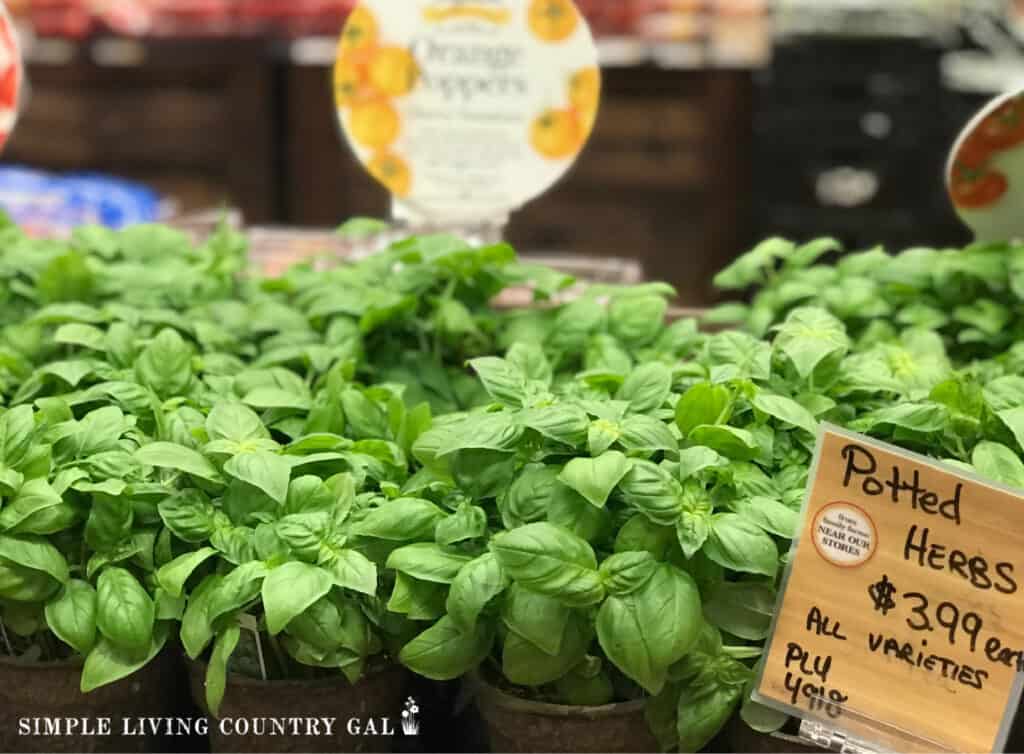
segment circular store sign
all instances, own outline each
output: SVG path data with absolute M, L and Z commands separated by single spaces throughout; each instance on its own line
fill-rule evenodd
M 868 562 L 874 554 L 878 543 L 877 532 L 873 521 L 865 511 L 852 503 L 844 502 L 832 502 L 821 509 L 815 517 L 813 524 L 813 539 L 816 550 L 821 557 L 833 565 L 848 568 L 858 567 Z
M 601 84 L 596 48 L 588 26 L 572 0 L 364 0 L 353 10 L 340 38 L 334 76 L 337 112 L 348 142 L 367 170 L 413 213 L 431 221 L 476 221 L 504 215 L 546 191 L 568 171 L 589 138 L 599 108 Z
M 18 117 L 21 94 L 24 82 L 24 73 L 21 53 L 15 28 L 5 6 L 0 3 L 0 151 L 4 148 L 15 127 Z
M 1024 93 L 1016 92 L 998 97 L 979 112 L 958 138 L 947 166 L 947 186 L 951 200 L 959 216 L 973 230 L 980 241 L 1002 241 L 1024 239 L 1024 220 L 1020 211 L 1024 197 Z

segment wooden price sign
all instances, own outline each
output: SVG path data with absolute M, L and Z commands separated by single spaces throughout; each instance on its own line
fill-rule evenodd
M 912 453 L 827 425 L 821 431 L 799 537 L 795 541 L 755 700 L 827 726 L 882 749 L 901 751 L 1002 751 L 1021 696 L 1024 640 L 1024 504 L 1022 494 Z

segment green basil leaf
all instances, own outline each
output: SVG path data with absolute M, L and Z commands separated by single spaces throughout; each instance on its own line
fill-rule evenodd
M 417 674 L 432 680 L 453 680 L 476 668 L 490 652 L 494 641 L 494 627 L 478 621 L 472 630 L 462 631 L 449 616 L 444 616 L 434 625 L 416 637 L 401 650 L 399 657 L 401 663 Z
M 282 632 L 291 620 L 329 592 L 335 583 L 330 573 L 316 566 L 300 562 L 289 562 L 269 571 L 263 580 L 262 589 L 262 600 L 268 631 L 272 636 Z
M 651 453 L 659 451 L 677 451 L 679 443 L 669 426 L 659 420 L 643 415 L 635 415 L 626 418 L 621 425 L 621 435 L 618 441 L 626 451 Z
M 629 471 L 620 484 L 619 489 L 622 499 L 629 505 L 645 515 L 654 523 L 667 526 L 674 524 L 682 509 L 682 487 L 663 467 L 648 461 L 634 461 Z
M 488 552 L 464 565 L 453 580 L 446 604 L 448 614 L 459 629 L 469 631 L 473 629 L 480 614 L 490 601 L 500 594 L 509 586 L 510 582 L 494 554 Z
M 731 415 L 732 399 L 730 391 L 725 386 L 704 382 L 693 386 L 681 397 L 676 406 L 675 413 L 676 423 L 684 437 L 688 437 L 693 430 L 702 425 L 714 425 L 726 423 Z
M 44 478 L 29 480 L 23 483 L 11 502 L 0 512 L 0 529 L 5 529 L 14 534 L 27 534 L 48 535 L 62 531 L 70 527 L 79 517 L 78 511 L 72 506 L 64 502 L 61 496 Z
M 0 452 L 2 456 L 3 463 L 10 468 L 19 469 L 28 454 L 35 432 L 35 421 L 31 406 L 18 406 L 0 414 Z
M 732 508 L 734 512 L 771 534 L 787 539 L 791 539 L 795 537 L 800 518 L 799 513 L 774 498 L 756 496 L 747 498 L 739 498 L 732 503 Z
M 553 371 L 551 365 L 542 349 L 535 344 L 518 342 L 512 345 L 507 352 L 506 361 L 514 367 L 519 369 L 526 379 L 541 383 L 546 386 L 550 386 L 553 378 Z
M 575 458 L 568 463 L 559 475 L 559 480 L 580 494 L 596 507 L 603 507 L 612 492 L 630 469 L 630 461 L 619 451 L 608 451 L 597 458 Z
M 531 591 L 517 584 L 513 584 L 507 592 L 502 612 L 502 620 L 509 629 L 530 642 L 548 655 L 555 656 L 560 652 L 564 633 L 571 612 L 569 608 L 554 598 Z
M 184 395 L 192 379 L 192 350 L 175 330 L 167 328 L 161 331 L 155 339 L 142 350 L 135 364 L 135 376 L 139 383 L 149 388 L 164 399 Z
M 205 427 L 211 441 L 223 440 L 240 445 L 256 440 L 269 440 L 270 434 L 257 414 L 249 408 L 240 403 L 219 403 L 214 406 L 206 420 Z
M 181 621 L 180 638 L 187 655 L 194 660 L 200 656 L 213 637 L 212 622 L 209 617 L 208 610 L 210 603 L 215 596 L 224 577 L 219 574 L 211 574 L 204 579 L 188 596 L 186 608 Z
M 983 476 L 1014 488 L 1024 489 L 1024 465 L 1018 455 L 1002 444 L 991 442 L 981 442 L 975 448 L 972 455 L 972 463 L 979 473 Z M 4 554 L 0 549 L 0 555 Z
M 760 642 L 768 636 L 776 602 L 775 590 L 766 584 L 755 582 L 723 582 L 716 587 L 704 605 L 704 614 L 710 623 L 723 631 L 743 639 Z
M 60 595 L 45 606 L 45 615 L 48 626 L 59 639 L 83 656 L 87 656 L 95 644 L 97 631 L 97 592 L 89 583 L 75 579 L 68 581 Z
M 678 700 L 677 725 L 679 747 L 681 751 L 700 751 L 714 738 L 732 716 L 739 703 L 742 689 L 731 686 L 722 685 L 713 679 L 699 685 L 685 686 Z
M 813 435 L 817 434 L 818 425 L 813 415 L 804 407 L 792 399 L 758 390 L 752 402 L 755 408 L 787 424 L 800 428 Z
M 651 553 L 644 551 L 634 551 L 630 552 L 620 552 L 611 556 L 600 564 L 599 572 L 609 594 L 616 596 L 623 596 L 631 593 L 644 586 L 657 570 L 658 562 Z
M 508 412 L 498 412 L 467 417 L 459 426 L 449 433 L 445 441 L 437 450 L 436 457 L 441 458 L 461 450 L 486 450 L 506 452 L 514 450 L 523 434 L 524 428 L 513 414 Z
M 130 676 L 145 666 L 161 652 L 168 638 L 169 628 L 168 623 L 159 623 L 154 626 L 151 636 L 147 637 L 148 642 L 146 650 L 140 654 L 134 651 L 126 651 L 102 636 L 86 658 L 81 675 L 80 690 L 86 694 Z
M 100 633 L 115 646 L 128 652 L 143 650 L 150 645 L 155 618 L 154 604 L 150 596 L 130 572 L 120 567 L 106 568 L 100 575 L 97 584 L 97 599 L 96 622 Z
M 650 363 L 639 366 L 630 373 L 616 395 L 616 399 L 629 402 L 631 411 L 638 413 L 645 413 L 661 407 L 668 398 L 672 387 L 672 372 L 666 365 L 659 363 Z
M 693 446 L 680 452 L 678 477 L 680 481 L 684 482 L 709 468 L 723 467 L 728 465 L 728 461 L 712 449 L 702 446 Z
M 353 388 L 347 388 L 341 392 L 342 408 L 346 419 L 349 436 L 356 440 L 390 438 L 390 432 L 386 414 L 379 406 L 362 392 Z
M 24 536 L 13 536 L 0 534 L 0 557 L 12 562 L 27 569 L 47 574 L 61 584 L 65 584 L 69 579 L 69 569 L 67 561 L 58 549 L 44 539 L 36 537 Z
M 434 543 L 418 543 L 395 549 L 387 559 L 386 567 L 406 574 L 423 581 L 444 584 L 451 584 L 459 572 L 469 561 L 469 557 L 448 552 Z
M 851 345 L 843 324 L 838 319 L 823 309 L 807 307 L 793 310 L 780 327 L 774 342 L 774 350 L 788 357 L 801 379 L 807 379 L 821 363 L 827 359 L 844 356 Z
M 558 478 L 559 471 L 556 467 L 533 464 L 525 467 L 499 499 L 499 506 L 506 528 L 511 529 L 526 523 L 531 523 L 545 518 L 552 503 L 555 489 L 559 485 Z
M 586 440 L 590 421 L 586 413 L 581 408 L 566 404 L 558 404 L 553 406 L 526 410 L 520 413 L 518 417 L 523 426 L 534 430 L 546 437 L 562 444 L 574 447 L 582 445 Z
M 669 666 L 683 657 L 697 640 L 703 621 L 697 585 L 689 575 L 667 564 L 661 564 L 643 586 L 627 594 L 609 596 L 601 606 L 597 618 L 597 636 L 602 648 L 612 663 L 651 694 L 660 693 L 666 681 Z
M 221 483 L 223 479 L 217 470 L 209 460 L 196 451 L 180 445 L 164 442 L 156 442 L 142 447 L 136 452 L 135 457 L 143 465 L 180 471 L 213 483 Z
M 488 393 L 493 399 L 508 406 L 519 407 L 523 405 L 526 395 L 526 378 L 522 371 L 519 367 L 501 358 L 488 357 L 471 360 L 469 364 L 477 374 Z
M 210 595 L 206 608 L 206 619 L 212 627 L 220 618 L 231 614 L 246 607 L 260 596 L 262 583 L 268 572 L 267 566 L 262 561 L 251 561 L 238 566 L 220 580 L 214 593 Z
M 209 539 L 215 530 L 217 510 L 202 493 L 192 490 L 187 490 L 158 504 L 158 511 L 162 521 L 173 534 L 183 541 L 191 543 L 200 543 Z
M 677 520 L 676 529 L 677 539 L 684 555 L 688 559 L 692 558 L 706 543 L 711 531 L 711 518 L 709 514 L 702 511 L 684 511 Z
M 779 555 L 774 540 L 760 528 L 739 515 L 728 513 L 712 516 L 711 529 L 703 550 L 709 559 L 728 569 L 741 572 L 757 574 L 774 577 L 777 571 Z
M 487 513 L 483 508 L 466 503 L 462 503 L 455 513 L 441 520 L 438 524 L 435 531 L 435 539 L 439 545 L 449 546 L 466 541 L 484 537 L 487 532 Z
M 674 530 L 667 526 L 661 526 L 654 523 L 644 515 L 640 514 L 631 517 L 619 530 L 615 540 L 614 549 L 616 553 L 643 551 L 649 552 L 654 558 L 660 561 L 666 558 L 675 538 Z
M 209 547 L 205 547 L 196 551 L 184 554 L 162 566 L 156 573 L 156 580 L 166 592 L 173 597 L 180 597 L 184 590 L 184 584 L 200 565 L 218 553 L 216 549 Z
M 279 388 L 267 387 L 261 387 L 248 392 L 242 400 L 244 404 L 257 409 L 290 409 L 300 411 L 309 411 L 312 407 L 312 400 L 308 395 Z
M 730 459 L 748 461 L 757 457 L 759 450 L 759 446 L 753 434 L 746 430 L 728 426 L 701 425 L 693 429 L 689 435 L 689 440 L 692 445 L 705 446 Z
M 320 562 L 320 567 L 329 572 L 334 580 L 336 586 L 372 596 L 377 593 L 378 576 L 376 565 L 362 554 L 354 550 L 344 549 L 329 556 Z
M 395 576 L 394 590 L 387 604 L 387 610 L 392 613 L 406 616 L 409 620 L 424 621 L 436 620 L 444 615 L 447 585 L 419 580 L 399 571 Z
M 286 457 L 268 451 L 242 452 L 228 460 L 224 465 L 225 473 L 265 492 L 268 496 L 281 505 L 286 504 L 292 465 Z
M 509 681 L 516 684 L 535 687 L 554 682 L 566 675 L 584 659 L 593 638 L 593 628 L 588 618 L 573 613 L 565 623 L 558 650 L 553 654 L 547 652 L 513 630 L 506 635 L 502 649 L 502 669 L 504 677 Z
M 656 338 L 663 328 L 669 303 L 662 297 L 657 295 L 623 295 L 613 299 L 609 308 L 609 327 L 614 336 L 634 347 L 647 345 Z
M 232 624 L 217 636 L 207 668 L 205 686 L 206 693 L 205 697 L 207 708 L 214 717 L 219 717 L 220 708 L 226 688 L 228 665 L 231 656 L 237 646 L 240 636 L 240 627 L 236 624 Z
M 579 493 L 556 480 L 547 512 L 548 521 L 569 531 L 581 538 L 591 543 L 603 542 L 612 529 L 612 515 L 606 508 L 597 508 L 585 499 Z
M 553 597 L 569 606 L 582 607 L 597 603 L 604 597 L 604 589 L 596 569 L 596 561 L 593 551 L 587 542 L 562 528 L 546 522 L 536 522 L 495 536 L 492 540 L 491 549 L 510 578 L 533 591 Z
M 604 419 L 598 419 L 590 423 L 587 433 L 587 446 L 590 453 L 595 458 L 601 456 L 613 445 L 621 439 L 622 429 L 620 425 Z
M 446 515 L 439 507 L 426 500 L 415 498 L 400 498 L 386 502 L 379 507 L 370 509 L 363 519 L 353 526 L 353 532 L 360 535 L 393 541 L 434 540 L 436 524 Z

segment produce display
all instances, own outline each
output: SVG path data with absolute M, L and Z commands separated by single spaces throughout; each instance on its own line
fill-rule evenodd
M 1024 488 L 1024 387 L 1018 298 L 1024 297 L 1024 255 L 1014 245 L 849 254 L 828 266 L 819 260 L 840 250 L 831 239 L 802 245 L 771 239 L 721 273 L 722 289 L 759 288 L 750 304 L 721 307 L 708 319 L 737 326 L 711 335 L 691 319 L 665 323 L 672 288 L 664 284 L 592 285 L 568 302 L 556 295 L 575 283 L 568 275 L 520 261 L 505 243 L 477 249 L 448 236 L 413 237 L 361 261 L 324 270 L 301 264 L 272 279 L 250 273 L 244 239 L 225 227 L 199 247 L 168 227 L 82 228 L 67 242 L 33 240 L 9 223 L 0 229 L 0 267 L 5 295 L 0 317 L 0 610 L 0 652 L 34 661 L 84 655 L 81 689 L 88 692 L 136 672 L 178 635 L 186 654 L 206 664 L 205 706 L 217 715 L 231 672 L 269 680 L 344 676 L 352 683 L 395 662 L 433 681 L 469 676 L 531 701 L 590 706 L 646 698 L 646 721 L 665 750 L 698 751 L 720 732 L 747 696 L 775 604 L 775 592 L 804 495 L 819 420 L 829 420 Z M 742 718 L 760 732 L 779 729 L 786 717 L 747 701 Z M 506 309 L 493 303 L 502 290 L 532 288 L 532 306 Z
M 355 3 L 351 0 L 123 0 L 115 3 L 98 3 L 81 0 L 28 0 L 14 4 L 13 11 L 28 20 L 39 35 L 79 39 L 98 34 L 110 33 L 131 36 L 231 36 L 256 33 L 276 35 L 335 34 Z

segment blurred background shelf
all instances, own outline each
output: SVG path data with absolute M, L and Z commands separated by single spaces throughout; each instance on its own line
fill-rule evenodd
M 763 0 L 580 0 L 596 32 L 605 74 L 605 97 L 592 141 L 566 180 L 513 218 L 509 239 L 526 251 L 636 258 L 649 274 L 675 283 L 687 305 L 711 302 L 710 276 L 759 237 L 778 233 L 801 239 L 827 233 L 854 245 L 960 244 L 967 237 L 947 205 L 941 178 L 945 156 L 959 127 L 994 93 L 1024 81 L 1021 26 L 1013 3 L 934 0 L 780 0 L 768 7 Z M 21 122 L 2 161 L 57 171 L 96 170 L 144 182 L 173 199 L 184 213 L 224 204 L 239 207 L 247 223 L 328 227 L 354 215 L 387 215 L 388 198 L 351 158 L 338 133 L 329 83 L 336 36 L 351 3 L 200 0 L 107 4 L 120 12 L 96 17 L 69 0 L 21 3 L 31 88 Z

